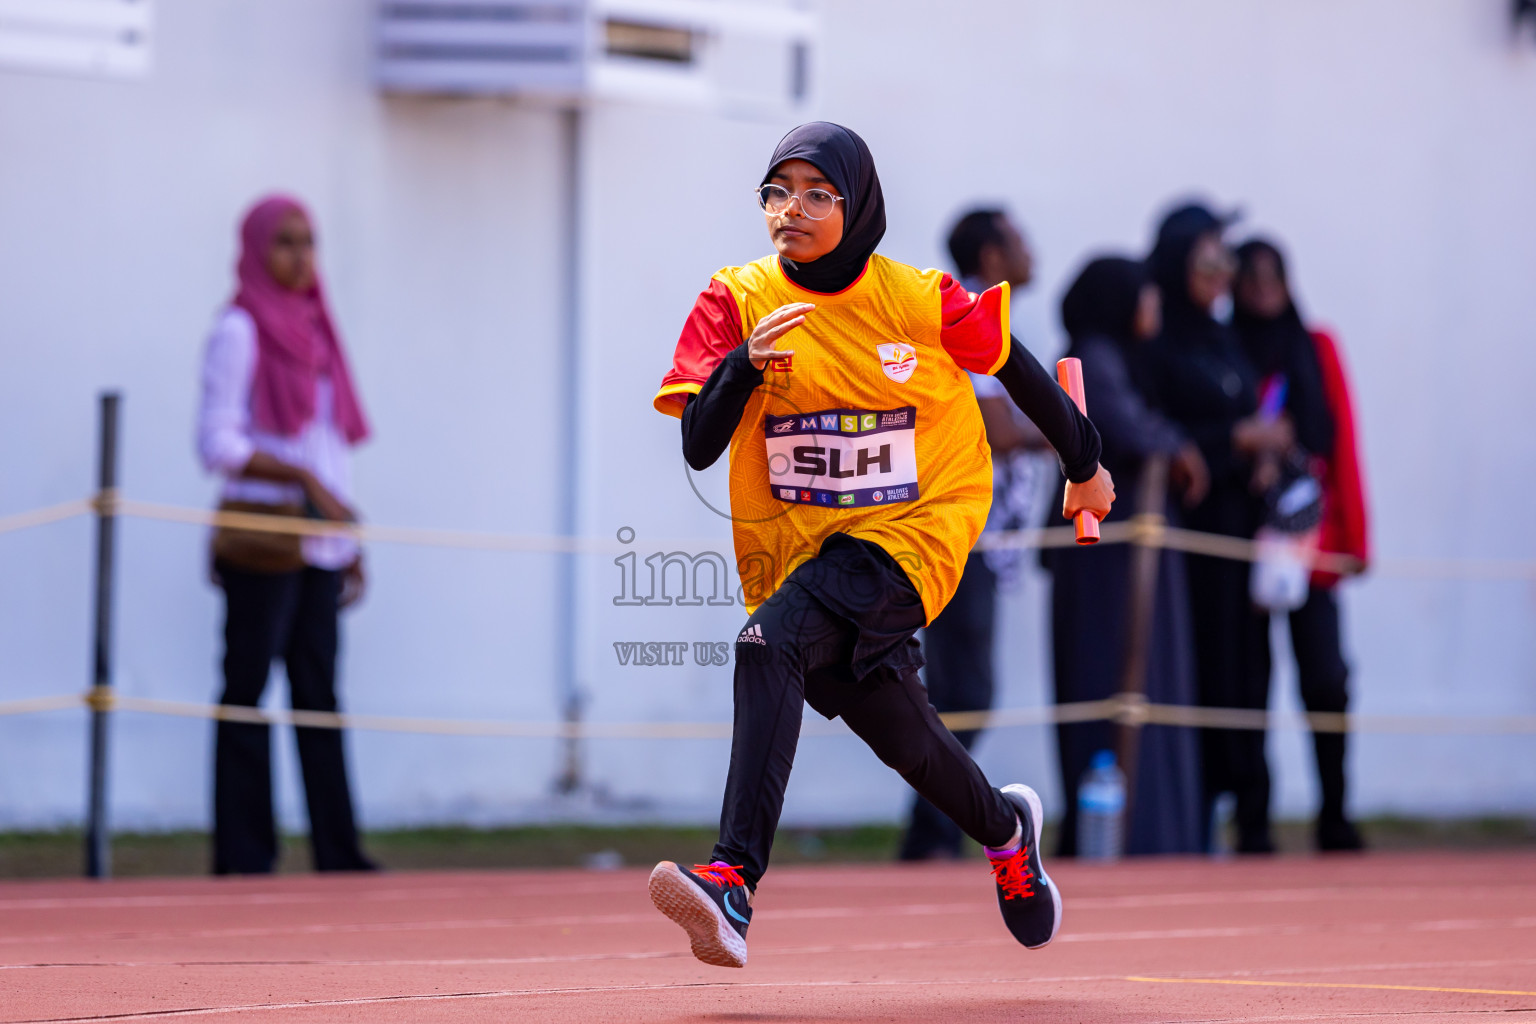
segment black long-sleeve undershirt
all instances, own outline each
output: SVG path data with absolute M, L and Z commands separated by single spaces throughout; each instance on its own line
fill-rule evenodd
M 1069 481 L 1083 484 L 1097 473 L 1101 450 L 1101 439 L 1095 427 L 1033 355 L 1015 338 L 1010 337 L 1011 351 L 1008 359 L 995 375 L 1017 407 L 1033 422 L 1056 451 L 1062 471 Z
M 753 366 L 748 355 L 748 344 L 744 342 L 731 350 L 716 367 L 697 394 L 689 398 L 682 414 L 682 443 L 685 460 L 692 469 L 701 471 L 712 465 L 727 448 L 753 391 L 764 379 L 763 371 Z
M 1057 453 L 1063 473 L 1073 482 L 1085 482 L 1096 474 L 1102 445 L 1097 430 L 1028 350 L 1012 337 L 1009 358 L 995 375 L 1019 409 L 1036 424 Z M 727 354 L 711 374 L 697 395 L 691 396 L 682 414 L 682 443 L 685 460 L 695 471 L 710 467 L 727 448 L 754 389 L 764 381 L 763 372 L 752 366 L 745 341 Z

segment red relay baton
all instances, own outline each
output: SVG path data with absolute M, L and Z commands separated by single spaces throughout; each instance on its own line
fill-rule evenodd
M 1061 358 L 1057 363 L 1057 375 L 1059 384 L 1068 394 L 1082 413 L 1086 416 L 1086 402 L 1081 363 L 1076 357 Z M 1099 520 L 1093 512 L 1083 509 L 1074 518 L 1077 545 L 1089 545 L 1097 543 L 1100 538 Z

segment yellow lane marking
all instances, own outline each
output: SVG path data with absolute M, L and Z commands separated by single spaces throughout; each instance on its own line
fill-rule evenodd
M 1125 980 L 1137 982 L 1197 984 L 1332 989 L 1359 989 L 1522 996 L 1536 996 L 1536 991 L 1483 989 L 1479 988 L 1444 987 L 1381 984 L 1268 981 L 1237 979 L 1146 977 L 1141 976 L 1128 976 Z

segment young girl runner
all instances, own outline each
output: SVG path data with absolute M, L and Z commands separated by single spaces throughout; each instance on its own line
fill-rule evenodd
M 946 606 L 988 513 L 991 496 L 991 458 L 967 370 L 995 375 L 1056 448 L 1067 480 L 1064 513 L 1108 513 L 1114 494 L 1109 474 L 1098 466 L 1099 436 L 1051 377 L 1010 334 L 1007 283 L 974 295 L 936 270 L 921 271 L 873 254 L 886 228 L 883 198 L 871 155 L 855 132 L 819 121 L 796 128 L 780 141 L 757 193 L 777 255 L 719 271 L 694 305 L 654 405 L 681 420 L 684 457 L 697 470 L 711 465 L 729 446 L 733 536 L 750 619 L 736 640 L 734 734 L 718 842 L 708 862 L 689 869 L 665 860 L 652 871 L 649 887 L 654 905 L 686 930 L 699 960 L 721 966 L 744 967 L 752 897 L 767 865 L 798 740 L 803 701 L 827 718 L 839 717 L 909 784 L 988 850 L 1004 921 L 1018 941 L 1032 949 L 1050 942 L 1061 922 L 1061 896 L 1043 870 L 1038 848 L 1043 809 L 1033 789 L 1018 784 L 995 790 L 930 707 L 917 673 L 923 659 L 913 633 Z

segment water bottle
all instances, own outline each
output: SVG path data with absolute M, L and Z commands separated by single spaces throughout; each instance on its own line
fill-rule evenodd
M 1109 862 L 1117 860 L 1122 856 L 1124 848 L 1122 817 L 1126 799 L 1125 777 L 1118 766 L 1114 751 L 1102 750 L 1094 755 L 1087 773 L 1083 776 L 1078 793 L 1078 857 L 1085 861 Z
M 1219 794 L 1213 803 L 1211 813 L 1209 854 L 1215 858 L 1221 859 L 1233 856 L 1235 849 L 1233 839 L 1236 803 L 1235 795 L 1229 792 Z

